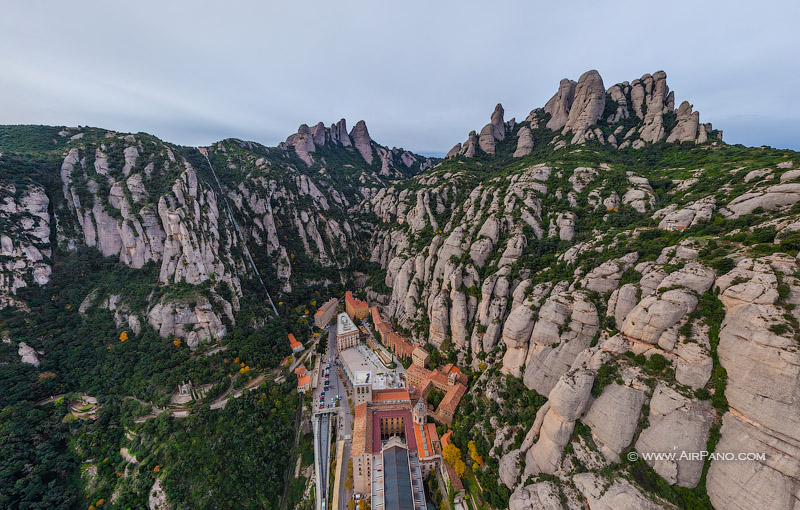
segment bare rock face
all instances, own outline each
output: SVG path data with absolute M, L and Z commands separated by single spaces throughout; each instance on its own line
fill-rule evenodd
M 553 293 L 539 309 L 539 318 L 532 330 L 529 347 L 525 363 L 526 368 L 523 380 L 526 386 L 544 395 L 550 392 L 563 374 L 569 370 L 579 353 L 588 348 L 598 329 L 599 321 L 596 308 L 582 291 L 573 293 Z
M 511 496 L 509 502 L 509 510 L 562 510 L 563 507 L 561 503 L 558 488 L 551 482 L 539 482 L 516 490 Z
M 320 122 L 311 128 L 312 139 L 315 146 L 322 146 L 326 144 L 327 138 L 326 130 L 324 124 Z
M 462 146 L 462 144 L 461 143 L 457 143 L 453 148 L 448 151 L 445 157 L 445 159 L 449 159 L 458 155 L 461 150 Z
M 487 124 L 487 125 L 483 127 L 478 137 L 478 144 L 481 149 L 485 152 L 489 154 L 495 154 L 495 141 L 493 133 L 493 127 L 491 124 Z
M 38 358 L 37 353 L 34 349 L 24 342 L 20 342 L 18 346 L 18 354 L 20 357 L 22 363 L 26 363 L 34 366 L 35 367 L 40 367 L 40 362 Z
M 226 334 L 227 330 L 220 318 L 215 312 L 210 302 L 204 298 L 198 298 L 194 305 L 188 303 L 174 302 L 160 302 L 148 311 L 148 322 L 158 331 L 160 336 L 167 337 L 171 335 L 185 340 L 186 344 L 191 348 L 195 348 L 201 341 L 209 340 L 213 337 L 220 338 Z
M 667 138 L 667 143 L 689 141 L 696 142 L 699 120 L 699 112 L 692 112 L 692 105 L 683 100 L 676 113 L 677 117 L 677 124 L 670 134 Z
M 597 71 L 591 70 L 583 74 L 579 79 L 575 88 L 574 100 L 569 112 L 569 116 L 563 128 L 563 133 L 573 132 L 571 143 L 582 143 L 588 139 L 592 139 L 595 135 L 586 135 L 590 127 L 595 125 L 601 117 L 605 107 L 605 90 L 602 79 Z
M 666 73 L 661 70 L 651 75 L 647 74 L 632 83 L 633 90 L 637 92 L 636 97 L 642 97 L 642 101 L 638 105 L 637 115 L 643 120 L 643 126 L 640 133 L 640 138 L 645 142 L 655 142 L 665 139 L 665 131 L 663 123 L 663 115 L 666 111 L 671 110 L 673 106 L 669 106 L 670 95 L 666 80 Z
M 17 290 L 31 283 L 42 285 L 47 284 L 52 270 L 48 261 L 51 256 L 50 239 L 50 216 L 48 210 L 49 200 L 43 188 L 37 185 L 21 186 L 0 181 L 0 222 L 3 226 L 0 236 L 0 309 L 17 301 L 14 297 Z
M 713 361 L 710 355 L 710 342 L 704 329 L 695 325 L 692 334 L 693 342 L 682 342 L 677 345 L 674 352 L 676 356 L 675 365 L 676 372 L 675 374 L 677 382 L 695 389 L 704 388 L 712 375 L 713 367 Z
M 671 484 L 692 488 L 696 486 L 702 474 L 704 459 L 687 457 L 679 454 L 684 452 L 688 453 L 704 451 L 707 443 L 713 415 L 708 401 L 699 401 L 687 398 L 668 386 L 661 384 L 655 389 L 650 405 L 649 425 L 640 435 L 636 443 L 636 449 L 640 454 L 677 453 L 676 459 L 645 457 L 644 461 Z
M 171 510 L 172 506 L 168 501 L 166 492 L 162 485 L 161 480 L 157 478 L 154 483 L 149 493 L 148 500 L 149 510 Z
M 495 154 L 495 141 L 502 141 L 505 137 L 505 125 L 503 117 L 504 111 L 501 104 L 497 104 L 491 118 L 491 122 L 482 129 L 478 139 L 478 144 L 483 151 L 490 154 Z
M 712 196 L 693 202 L 685 207 L 681 208 L 674 204 L 655 212 L 653 218 L 661 218 L 659 224 L 659 228 L 668 230 L 677 229 L 685 229 L 695 225 L 709 221 L 713 215 L 716 205 L 716 199 Z
M 352 145 L 350 137 L 347 130 L 346 123 L 345 119 L 341 119 L 338 123 L 332 124 L 330 128 L 330 137 L 332 142 L 339 142 L 342 146 L 347 147 Z
M 560 464 L 564 446 L 568 443 L 576 421 L 582 414 L 588 402 L 595 376 L 595 372 L 584 368 L 578 368 L 563 375 L 550 393 L 548 399 L 550 407 L 543 419 L 538 441 L 528 450 L 525 457 L 526 463 L 524 478 L 541 473 L 551 474 L 555 473 Z
M 353 144 L 368 164 L 372 164 L 373 159 L 372 140 L 367 129 L 365 121 L 360 120 L 352 129 L 349 135 Z
M 163 243 L 162 262 L 159 281 L 165 282 L 169 281 L 180 282 L 183 278 L 190 284 L 196 284 L 209 279 L 212 272 L 217 277 L 226 277 L 225 264 L 219 259 L 221 242 L 218 227 L 219 212 L 216 195 L 212 190 L 206 189 L 198 183 L 197 176 L 193 169 L 187 169 L 174 184 L 171 194 L 162 196 L 158 203 L 158 213 L 165 236 Z
M 478 137 L 475 131 L 471 131 L 468 136 L 467 141 L 460 147 L 459 154 L 469 158 L 473 157 L 476 151 L 476 147 L 478 146 Z
M 676 325 L 682 318 L 696 307 L 697 299 L 693 294 L 681 289 L 672 289 L 658 296 L 649 296 L 643 299 L 630 313 L 622 326 L 621 333 L 634 340 L 654 345 L 658 344 L 666 330 Z
M 535 323 L 535 312 L 544 297 L 549 292 L 550 284 L 538 284 L 531 295 L 519 306 L 513 309 L 507 318 L 503 328 L 502 338 L 507 348 L 503 360 L 502 372 L 518 377 L 522 376 L 520 370 L 525 361 L 531 334 Z
M 638 259 L 638 253 L 632 252 L 620 258 L 603 263 L 591 270 L 583 279 L 583 286 L 590 290 L 596 291 L 602 294 L 616 289 L 622 277 L 623 273 L 631 267 Z
M 642 391 L 627 386 L 616 384 L 609 384 L 597 399 L 593 401 L 585 417 L 580 420 L 591 428 L 593 438 L 600 448 L 601 452 L 609 462 L 620 462 L 619 455 L 631 442 L 635 434 L 642 406 L 646 400 L 646 395 Z
M 552 118 L 547 122 L 546 127 L 554 131 L 559 130 L 564 127 L 567 123 L 575 95 L 576 82 L 565 78 L 561 80 L 558 91 L 546 104 L 544 108 L 545 112 L 550 113 Z
M 533 138 L 531 130 L 526 126 L 522 126 L 518 132 L 518 140 L 517 147 L 513 155 L 516 158 L 522 157 L 532 152 L 534 144 Z
M 288 137 L 286 141 L 287 145 L 294 147 L 297 156 L 309 166 L 313 165 L 313 157 L 309 154 L 315 151 L 315 147 L 314 138 L 307 124 L 303 124 L 298 128 L 298 132 Z M 324 134 L 323 136 L 323 143 L 324 141 Z
M 697 296 L 709 289 L 714 281 L 714 271 L 697 263 L 691 263 L 661 280 L 658 292 L 643 298 L 627 316 L 621 327 L 621 332 L 632 340 L 660 346 L 663 349 L 672 350 L 677 340 L 677 324 L 696 307 L 698 300 Z
M 634 208 L 637 212 L 644 213 L 647 209 L 651 209 L 655 203 L 655 198 L 652 187 L 647 179 L 639 176 L 629 175 L 629 182 L 631 186 L 622 197 L 622 203 L 627 204 Z
M 762 190 L 745 193 L 737 197 L 727 204 L 720 212 L 725 216 L 732 218 L 736 218 L 742 215 L 751 213 L 755 209 L 760 207 L 766 210 L 772 210 L 782 206 L 792 205 L 800 201 L 800 183 L 785 183 L 772 186 Z
M 606 480 L 593 473 L 581 473 L 573 476 L 573 481 L 583 496 L 590 510 L 653 510 L 674 509 L 674 506 L 663 500 L 654 501 L 648 498 L 629 482 L 623 479 L 614 480 L 609 487 Z
M 800 362 L 796 340 L 787 333 L 779 334 L 770 330 L 770 326 L 785 323 L 784 312 L 778 304 L 778 275 L 790 288 L 790 296 L 798 291 L 798 281 L 793 275 L 799 268 L 794 258 L 777 255 L 758 259 L 742 259 L 734 270 L 719 278 L 718 287 L 726 313 L 720 330 L 718 352 L 720 363 L 727 372 L 728 380 L 725 394 L 731 410 L 724 415 L 720 440 L 715 451 L 735 455 L 742 453 L 762 453 L 765 457 L 730 461 L 714 459 L 708 472 L 707 485 L 709 497 L 715 508 L 741 509 L 758 507 L 763 501 L 770 500 L 770 509 L 797 509 L 797 495 L 800 490 Z
M 485 280 L 481 289 L 481 296 L 476 315 L 476 321 L 486 328 L 482 333 L 478 327 L 473 329 L 471 344 L 473 352 L 491 352 L 502 332 L 502 323 L 508 303 L 509 283 L 507 276 L 510 272 L 510 268 L 504 268 Z

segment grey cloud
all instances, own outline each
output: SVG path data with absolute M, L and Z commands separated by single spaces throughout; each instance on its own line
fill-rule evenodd
M 544 105 L 564 76 L 575 79 L 588 69 L 598 69 L 607 85 L 664 69 L 679 100 L 687 99 L 701 112 L 701 120 L 724 130 L 728 142 L 800 149 L 800 56 L 800 37 L 794 25 L 800 11 L 797 2 L 728 2 L 722 10 L 716 3 L 672 2 L 668 5 L 633 2 L 373 2 L 211 2 L 207 1 L 73 2 L 9 0 L 0 23 L 0 123 L 83 124 L 125 131 L 147 131 L 172 142 L 195 145 L 233 136 L 275 145 L 303 123 L 366 120 L 374 140 L 424 153 L 441 153 L 487 122 L 494 104 L 502 101 L 508 117 L 524 118 L 532 108 Z

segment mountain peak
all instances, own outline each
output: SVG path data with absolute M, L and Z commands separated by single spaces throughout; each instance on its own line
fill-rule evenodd
M 571 144 L 599 143 L 621 149 L 642 147 L 649 143 L 663 142 L 672 143 L 692 142 L 697 144 L 704 143 L 710 138 L 722 139 L 722 131 L 714 131 L 710 123 L 699 123 L 699 115 L 686 100 L 675 110 L 675 95 L 666 84 L 667 74 L 661 70 L 632 81 L 615 84 L 607 89 L 598 70 L 589 70 L 581 75 L 577 82 L 566 77 L 560 81 L 557 91 L 543 108 L 534 109 L 526 119 L 529 129 L 545 128 L 556 133 L 551 142 L 556 150 Z M 492 115 L 491 122 L 481 130 L 478 146 L 485 153 L 494 154 L 496 142 L 501 141 L 515 130 L 514 122 L 503 123 L 503 106 L 498 103 Z M 458 144 L 449 151 L 447 157 L 463 156 L 471 158 L 474 152 L 469 139 L 462 144 Z M 515 136 L 524 138 L 518 141 L 519 150 L 515 154 L 528 154 L 532 145 L 532 134 L 520 129 Z

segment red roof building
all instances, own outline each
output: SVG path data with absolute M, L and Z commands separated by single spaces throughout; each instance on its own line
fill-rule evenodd
M 303 346 L 302 345 L 291 332 L 288 336 L 291 349 L 295 353 L 299 352 L 303 350 Z
M 347 291 L 345 295 L 345 299 L 346 311 L 350 318 L 354 320 L 357 318 L 362 319 L 367 317 L 369 313 L 369 304 L 365 301 L 354 298 L 351 291 Z

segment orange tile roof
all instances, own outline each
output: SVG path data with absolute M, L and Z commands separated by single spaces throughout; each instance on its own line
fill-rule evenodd
M 451 437 L 453 433 L 452 429 L 446 432 L 441 438 L 441 442 L 442 448 L 446 447 L 447 445 L 451 444 Z
M 455 414 L 457 407 L 467 390 L 466 386 L 459 384 L 455 384 L 449 388 L 437 409 L 437 413 L 439 413 L 443 410 L 446 410 L 451 416 Z
M 306 385 L 310 383 L 310 375 L 305 375 L 298 378 L 298 387 L 301 387 Z
M 372 438 L 372 427 L 371 412 L 368 411 L 366 402 L 355 407 L 354 426 L 352 444 L 351 457 L 355 457 L 369 452 L 367 447 Z
M 388 389 L 386 390 L 376 390 L 372 392 L 372 402 L 378 402 L 400 400 L 410 400 L 410 396 L 407 389 Z
M 416 438 L 417 448 L 419 457 L 423 459 L 434 456 L 436 453 L 433 446 L 434 441 L 438 440 L 435 424 L 431 423 L 428 423 L 421 426 L 416 424 L 413 426 Z M 423 438 L 422 431 L 425 430 L 425 435 Z M 427 456 L 426 453 L 426 446 L 427 448 Z
M 381 323 L 383 322 L 383 319 L 382 319 L 378 310 L 377 306 L 372 306 L 374 307 L 371 307 L 372 320 L 376 327 Z
M 320 316 L 327 312 L 330 307 L 336 302 L 337 302 L 336 298 L 331 298 L 322 305 L 315 314 L 315 317 Z
M 295 367 L 294 373 L 299 377 L 300 377 L 306 374 L 306 369 L 304 365 L 301 365 L 296 368 Z
M 354 298 L 351 291 L 347 291 L 345 297 L 346 301 L 352 306 L 356 308 L 368 307 L 368 303 L 362 300 Z
M 288 336 L 290 342 L 290 346 L 293 350 L 297 347 L 301 347 L 302 345 L 291 332 Z

